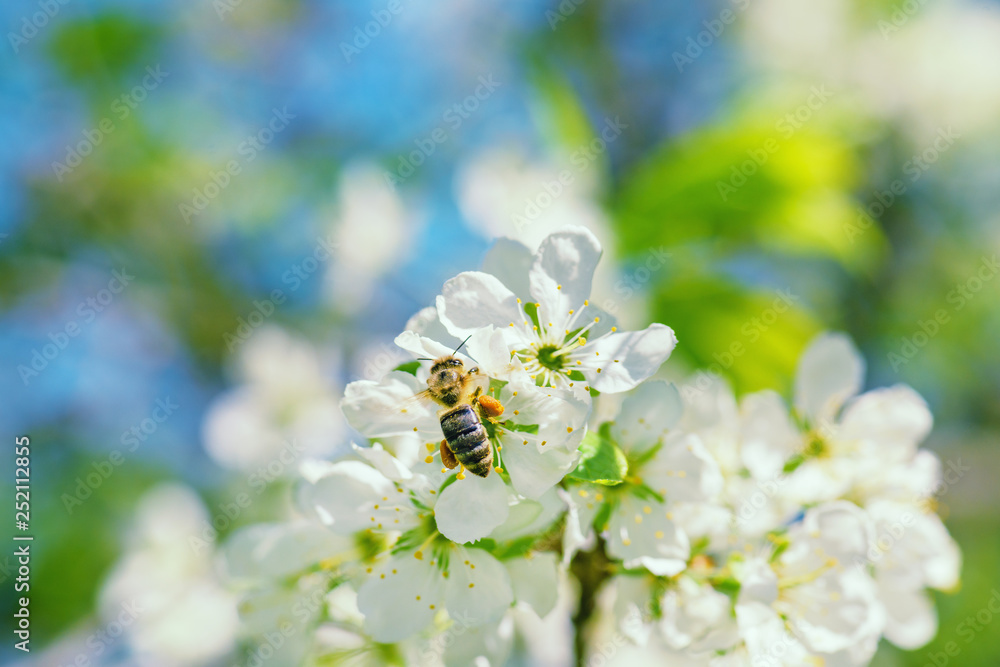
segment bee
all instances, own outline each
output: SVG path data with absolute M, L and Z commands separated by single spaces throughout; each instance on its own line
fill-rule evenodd
M 433 360 L 427 384 L 429 388 L 420 394 L 429 398 L 442 407 L 438 414 L 444 438 L 440 445 L 441 460 L 447 469 L 453 469 L 460 464 L 479 477 L 487 478 L 493 468 L 494 457 L 492 447 L 483 420 L 492 420 L 501 415 L 504 409 L 500 401 L 488 395 L 484 395 L 478 368 L 465 369 L 464 362 L 452 354 Z

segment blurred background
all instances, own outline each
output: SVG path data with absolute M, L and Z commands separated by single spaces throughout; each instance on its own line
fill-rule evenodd
M 596 291 L 598 304 L 632 327 L 659 320 L 674 328 L 681 343 L 660 375 L 676 379 L 708 367 L 743 392 L 772 387 L 788 395 L 798 354 L 823 329 L 848 331 L 868 359 L 867 386 L 910 383 L 930 402 L 937 424 L 928 443 L 952 473 L 934 499 L 965 554 L 962 590 L 937 596 L 941 630 L 932 645 L 910 653 L 883 644 L 875 665 L 923 667 L 953 641 L 961 647 L 955 665 L 1000 664 L 1000 620 L 967 644 L 959 633 L 1000 588 L 1000 353 L 1000 160 L 1000 2 L 934 0 L 740 0 L 694 3 L 587 0 L 488 2 L 249 0 L 35 0 L 2 5 L 0 177 L 0 427 L 10 452 L 1 458 L 3 498 L 11 499 L 14 435 L 29 434 L 32 444 L 32 664 L 219 665 L 245 662 L 232 595 L 214 577 L 213 546 L 239 526 L 287 515 L 289 481 L 301 457 L 337 455 L 351 441 L 336 404 L 347 381 L 377 378 L 404 358 L 391 341 L 455 272 L 478 269 L 493 238 L 508 236 L 535 248 L 548 232 L 570 223 L 589 226 L 606 246 Z M 11 558 L 0 556 L 3 608 L 13 609 Z M 20 659 L 6 630 L 0 663 Z

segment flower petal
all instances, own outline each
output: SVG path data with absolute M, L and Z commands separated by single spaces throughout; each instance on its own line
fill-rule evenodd
M 625 397 L 617 418 L 613 424 L 612 433 L 617 443 L 628 453 L 638 454 L 657 444 L 678 421 L 683 411 L 683 407 L 679 392 L 673 384 L 660 381 L 651 381 L 643 383 Z
M 417 378 L 406 372 L 396 371 L 388 374 L 378 382 L 362 380 L 347 385 L 341 407 L 345 417 L 351 427 L 369 438 L 378 438 L 401 435 L 413 436 L 423 442 L 438 442 L 441 437 L 440 423 L 435 411 L 426 402 L 410 400 L 426 388 Z
M 867 392 L 851 401 L 845 408 L 837 434 L 837 438 L 849 441 L 864 441 L 872 444 L 872 453 L 880 458 L 901 461 L 910 460 L 915 453 L 918 445 L 930 432 L 933 422 L 933 418 L 925 401 L 916 391 L 904 384 Z
M 865 363 L 849 337 L 841 333 L 826 333 L 819 336 L 810 343 L 799 361 L 795 386 L 795 404 L 801 414 L 809 418 L 814 426 L 822 426 L 834 418 L 837 412 L 847 399 L 857 394 L 862 388 L 865 369 Z
M 227 540 L 223 549 L 227 575 L 237 580 L 278 579 L 300 572 L 320 561 L 348 552 L 354 546 L 351 538 L 335 534 L 313 521 L 300 520 L 289 523 L 259 524 L 240 529 Z
M 298 496 L 300 505 L 307 515 L 317 516 L 322 522 L 336 532 L 342 534 L 348 534 L 370 527 L 370 508 L 375 499 L 390 494 L 397 495 L 391 481 L 369 465 L 358 461 L 342 461 L 331 466 L 328 473 L 313 484 L 305 482 L 300 486 Z
M 740 455 L 743 463 L 756 480 L 772 480 L 781 474 L 785 463 L 801 446 L 801 436 L 799 430 L 792 421 L 788 409 L 780 396 L 774 391 L 763 391 L 743 397 L 740 406 L 740 428 L 742 436 Z
M 404 552 L 398 556 L 391 558 L 362 584 L 358 591 L 357 607 L 365 616 L 364 626 L 367 633 L 375 640 L 382 643 L 393 643 L 408 638 L 428 625 L 440 609 L 446 580 L 441 576 L 441 572 L 426 561 L 414 558 L 412 552 Z
M 494 473 L 483 479 L 469 473 L 464 480 L 457 480 L 442 491 L 434 508 L 435 517 L 438 529 L 446 538 L 458 543 L 466 543 L 484 538 L 505 521 L 509 512 L 506 486 L 498 474 Z
M 669 357 L 677 342 L 673 330 L 663 324 L 655 323 L 642 331 L 613 333 L 590 342 L 572 356 L 581 359 L 596 372 L 588 373 L 589 386 L 604 393 L 617 393 L 631 389 L 655 373 L 663 362 Z
M 493 325 L 505 331 L 505 335 L 510 335 L 512 341 L 521 341 L 524 317 L 518 307 L 517 298 L 508 288 L 495 277 L 489 274 L 480 272 L 464 272 L 446 282 L 436 302 L 440 320 L 452 335 L 462 339 L 481 327 Z M 509 327 L 510 322 L 516 326 Z
M 397 346 L 409 352 L 416 358 L 436 359 L 440 357 L 453 355 L 459 358 L 468 366 L 470 362 L 469 358 L 455 349 L 461 341 L 453 346 L 444 344 L 413 331 L 404 331 L 393 340 Z
M 516 600 L 529 605 L 539 617 L 544 617 L 555 607 L 558 597 L 558 583 L 559 579 L 557 566 L 558 558 L 555 553 L 546 551 L 534 554 L 531 558 L 517 558 L 509 560 L 504 563 L 509 574 Z
M 487 252 L 482 264 L 483 271 L 496 277 L 516 294 L 524 299 L 528 298 L 530 294 L 529 274 L 535 260 L 531 250 L 520 242 L 507 238 L 498 238 Z
M 665 444 L 643 468 L 643 476 L 658 489 L 664 489 L 669 502 L 681 502 L 702 501 L 716 496 L 722 490 L 723 480 L 718 465 L 702 443 L 698 435 L 678 433 L 670 435 Z
M 927 594 L 921 591 L 905 591 L 892 588 L 882 591 L 880 598 L 886 608 L 887 616 L 885 632 L 886 639 L 904 650 L 914 650 L 927 644 L 936 634 L 938 627 L 938 620 L 932 601 Z
M 657 576 L 673 576 L 684 570 L 690 553 L 690 546 L 687 536 L 670 520 L 664 504 L 653 502 L 645 504 L 630 496 L 625 496 L 609 521 L 608 551 L 611 555 L 622 560 L 626 568 L 645 567 Z
M 568 227 L 547 237 L 541 244 L 530 272 L 531 296 L 541 305 L 541 312 L 545 318 L 562 321 L 571 309 L 579 308 L 590 297 L 593 275 L 602 254 L 601 245 L 593 233 L 582 227 Z
M 501 437 L 503 461 L 505 469 L 509 475 L 513 486 L 518 492 L 528 498 L 538 498 L 555 485 L 575 466 L 579 454 L 574 451 L 567 451 L 549 443 L 541 447 L 530 441 L 526 446 L 516 433 Z
M 439 319 L 437 308 L 433 306 L 429 306 L 422 309 L 412 316 L 403 327 L 404 331 L 412 331 L 422 336 L 438 342 L 453 350 L 457 347 L 461 340 L 451 335 Z
M 455 621 L 469 627 L 473 627 L 497 621 L 513 603 L 514 597 L 508 572 L 498 560 L 482 549 L 458 547 L 452 554 L 449 567 L 449 574 L 445 589 L 445 603 L 449 613 Z
M 394 481 L 408 480 L 413 476 L 410 470 L 391 454 L 383 449 L 378 442 L 369 447 L 361 447 L 352 442 L 353 450 L 387 478 Z

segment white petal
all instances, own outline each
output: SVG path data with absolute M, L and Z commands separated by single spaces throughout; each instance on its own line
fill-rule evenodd
M 911 459 L 919 444 L 931 430 L 933 418 L 924 399 L 912 389 L 904 384 L 870 391 L 856 398 L 846 406 L 837 433 L 837 438 L 849 441 L 861 441 L 871 443 L 873 453 L 880 458 L 902 461 Z
M 547 319 L 564 318 L 570 310 L 581 306 L 590 296 L 594 271 L 601 257 L 602 249 L 598 240 L 589 230 L 581 227 L 569 227 L 547 237 L 541 244 L 530 272 L 530 285 L 532 297 L 542 305 L 541 312 Z
M 553 552 L 534 553 L 530 558 L 515 558 L 504 563 L 510 576 L 515 597 L 518 602 L 529 604 L 539 617 L 545 617 L 555 606 L 558 596 L 558 582 L 557 555 Z
M 865 639 L 871 637 L 876 638 L 884 628 L 885 618 L 884 608 L 876 599 L 875 584 L 867 574 L 849 568 L 843 572 L 836 575 L 822 576 L 810 583 L 789 588 L 783 593 L 783 598 L 792 607 L 786 611 L 795 634 L 806 647 L 813 651 L 824 653 L 833 653 L 868 644 Z
M 644 647 L 647 643 L 653 626 L 649 621 L 652 615 L 652 601 L 650 583 L 645 577 L 623 576 L 618 576 L 613 579 L 615 594 L 613 609 L 613 616 L 617 621 L 618 627 L 625 636 L 639 645 Z
M 411 552 L 405 552 L 397 557 L 391 558 L 362 584 L 358 592 L 357 606 L 365 616 L 365 630 L 375 640 L 382 643 L 393 643 L 407 638 L 427 626 L 441 607 L 446 581 L 439 570 L 427 561 L 414 558 Z
M 682 576 L 662 599 L 663 618 L 661 622 L 661 629 L 669 644 L 676 649 L 688 648 L 693 653 L 720 650 L 731 646 L 739 640 L 736 630 L 736 621 L 730 614 L 731 603 L 729 597 L 717 591 L 708 583 L 699 584 L 689 577 Z
M 667 499 L 671 502 L 688 502 L 705 500 L 716 496 L 722 489 L 723 479 L 717 464 L 696 434 L 684 434 L 679 432 L 672 435 L 652 459 L 643 466 L 642 473 L 655 490 L 665 489 Z
M 393 340 L 397 346 L 409 352 L 416 358 L 435 359 L 444 356 L 448 356 L 453 354 L 469 367 L 469 358 L 461 353 L 454 350 L 458 346 L 446 345 L 412 331 L 404 331 Z
M 299 504 L 308 515 L 314 515 L 336 532 L 342 534 L 348 534 L 370 527 L 370 508 L 377 499 L 392 492 L 393 496 L 397 495 L 391 481 L 369 465 L 356 461 L 342 461 L 331 466 L 329 472 L 312 485 L 305 481 L 299 489 Z
M 413 476 L 411 471 L 390 453 L 384 450 L 380 444 L 376 443 L 370 447 L 361 447 L 356 444 L 352 443 L 352 449 L 383 475 L 387 478 L 394 481 L 408 480 Z
M 451 555 L 445 593 L 445 602 L 449 613 L 456 622 L 468 627 L 474 627 L 499 620 L 513 603 L 514 597 L 508 572 L 498 560 L 488 553 L 480 549 L 466 549 L 459 546 Z
M 526 446 L 516 432 L 501 437 L 503 462 L 505 469 L 509 475 L 513 486 L 518 492 L 528 498 L 538 498 L 560 481 L 575 465 L 579 455 L 574 451 L 567 451 L 549 443 L 544 446 L 539 446 L 530 441 Z
M 458 346 L 461 340 L 451 335 L 439 319 L 437 308 L 433 306 L 429 306 L 420 310 L 409 319 L 403 328 L 404 331 L 411 331 L 431 340 L 436 341 L 453 350 Z
M 822 334 L 812 341 L 803 354 L 798 366 L 795 387 L 795 404 L 801 414 L 809 418 L 814 426 L 822 427 L 830 421 L 846 400 L 859 392 L 863 384 L 865 364 L 850 338 L 846 334 L 834 333 Z
M 591 548 L 592 544 L 596 539 L 592 524 L 600 505 L 590 495 L 586 500 L 579 498 L 576 490 L 569 491 L 559 488 L 555 490 L 559 496 L 566 504 L 568 509 L 563 539 L 563 563 L 566 567 L 578 551 Z
M 887 610 L 887 621 L 885 631 L 886 638 L 897 646 L 906 650 L 914 650 L 927 644 L 936 634 L 938 626 L 937 616 L 932 601 L 928 595 L 921 591 L 906 591 L 894 589 L 883 590 L 880 597 Z
M 683 406 L 678 390 L 673 384 L 659 381 L 650 381 L 643 383 L 626 396 L 612 428 L 612 434 L 619 445 L 628 453 L 638 454 L 661 441 L 668 431 L 676 425 L 683 411 Z
M 522 363 L 518 357 L 512 357 L 509 345 L 503 331 L 492 326 L 488 326 L 476 330 L 469 339 L 466 345 L 466 349 L 482 373 L 496 379 L 509 380 L 525 374 Z
M 527 299 L 530 294 L 529 273 L 534 262 L 532 251 L 520 242 L 507 238 L 498 238 L 487 252 L 483 260 L 482 267 L 483 272 L 493 275 L 523 299 Z
M 772 568 L 763 558 L 753 557 L 746 560 L 740 569 L 739 578 L 741 585 L 738 600 L 740 604 L 757 602 L 766 605 L 771 605 L 779 596 L 779 584 L 777 575 Z
M 735 610 L 740 633 L 745 640 L 749 661 L 745 664 L 773 664 L 785 666 L 804 664 L 803 660 L 807 657 L 808 653 L 800 643 L 786 631 L 784 622 L 770 606 L 756 602 L 737 604 Z M 776 662 L 775 658 L 780 649 L 781 660 Z
M 380 382 L 366 381 L 356 381 L 347 385 L 341 408 L 349 424 L 359 432 L 370 438 L 406 435 L 418 438 L 422 442 L 437 442 L 441 439 L 440 423 L 435 411 L 425 402 L 411 399 L 426 388 L 417 378 L 407 372 L 397 371 L 387 374 Z
M 627 568 L 645 567 L 655 574 L 661 576 L 673 576 L 684 569 L 690 553 L 688 537 L 668 518 L 665 505 L 653 501 L 648 503 L 626 495 L 610 518 L 608 532 L 608 552 L 615 557 L 621 559 Z
M 442 289 L 442 294 L 437 297 L 437 307 L 440 319 L 445 326 L 454 336 L 463 339 L 480 327 L 494 325 L 501 329 L 520 332 L 523 326 L 523 318 L 518 308 L 516 296 L 494 276 L 480 272 L 464 272 L 446 282 Z M 509 323 L 514 323 L 516 327 L 508 327 Z
M 583 360 L 596 370 L 587 374 L 590 386 L 603 393 L 616 393 L 629 390 L 655 373 L 663 362 L 669 357 L 677 342 L 673 330 L 663 324 L 655 323 L 642 331 L 613 333 L 590 342 L 572 356 Z M 598 374 L 596 368 L 601 368 Z
M 680 390 L 684 405 L 684 411 L 681 422 L 681 427 L 690 432 L 695 432 L 713 428 L 738 432 L 738 407 L 736 399 L 729 385 L 720 377 L 707 372 L 701 372 L 685 381 Z
M 469 473 L 464 480 L 457 480 L 442 491 L 434 508 L 438 530 L 447 538 L 459 544 L 478 540 L 485 537 L 506 520 L 509 511 L 506 486 L 498 474 L 492 473 L 484 479 Z
M 234 579 L 277 579 L 302 571 L 322 560 L 332 558 L 345 553 L 354 546 L 351 538 L 335 534 L 316 522 L 302 520 L 284 524 L 258 524 L 239 530 L 227 540 L 223 550 L 227 574 Z
M 467 627 L 457 622 L 446 630 L 443 634 L 431 641 L 431 646 L 445 646 L 443 661 L 444 667 L 488 667 L 506 665 L 514 640 L 514 626 L 512 617 L 504 617 L 498 622 L 476 627 Z M 428 660 L 430 648 L 419 655 L 423 664 L 438 664 Z M 419 664 L 415 661 L 406 664 Z
M 558 493 L 556 488 L 552 488 L 541 496 L 537 501 L 519 497 L 510 489 L 511 499 L 517 498 L 510 506 L 510 512 L 506 521 L 491 533 L 490 537 L 498 542 L 509 541 L 532 534 L 540 534 L 554 524 L 566 510 L 566 504 Z
M 779 395 L 772 391 L 763 391 L 743 397 L 740 406 L 740 416 L 742 437 L 741 454 L 742 461 L 756 480 L 772 480 L 782 473 L 784 465 L 795 452 L 801 448 L 801 436 L 799 430 L 792 421 L 787 407 Z
M 537 437 L 528 439 L 534 442 L 547 441 L 546 447 L 575 452 L 585 433 L 586 420 L 589 414 L 589 404 L 577 397 L 572 391 L 549 387 L 537 387 L 528 378 L 522 377 L 510 380 L 500 392 L 501 401 L 505 407 L 504 419 L 508 419 L 519 425 L 538 425 Z M 519 432 L 505 432 L 504 436 L 516 440 L 519 436 Z

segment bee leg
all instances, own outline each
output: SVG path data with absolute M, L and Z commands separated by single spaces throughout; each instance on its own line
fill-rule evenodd
M 442 439 L 440 446 L 440 450 L 442 462 L 447 469 L 453 469 L 460 464 L 454 454 L 448 446 L 446 440 Z

